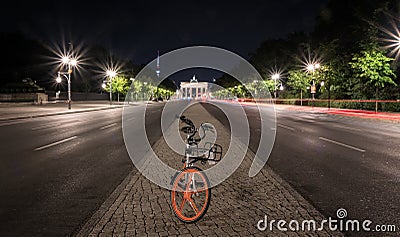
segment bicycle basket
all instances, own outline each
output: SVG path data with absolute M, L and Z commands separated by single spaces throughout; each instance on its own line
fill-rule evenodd
M 209 146 L 210 147 L 208 151 L 208 155 L 207 159 L 214 162 L 219 162 L 222 158 L 222 146 L 221 146 L 217 144 L 206 143 L 205 146 L 205 147 Z

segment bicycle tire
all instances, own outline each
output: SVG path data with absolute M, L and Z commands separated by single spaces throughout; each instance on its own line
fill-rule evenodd
M 207 176 L 203 174 L 201 169 L 197 167 L 188 167 L 181 170 L 175 177 L 173 181 L 173 187 L 171 191 L 171 201 L 172 209 L 176 217 L 181 221 L 185 223 L 194 223 L 201 219 L 206 213 L 209 207 L 211 199 L 211 190 L 209 182 Z M 184 175 L 191 174 L 201 177 L 201 182 L 194 182 L 195 186 L 203 184 L 204 186 L 200 189 L 199 189 L 194 192 L 187 191 L 194 185 L 189 177 L 189 184 L 185 183 Z M 187 210 L 188 209 L 183 210 L 184 206 L 188 202 L 189 210 L 193 210 L 194 214 L 193 216 L 186 213 L 191 212 Z M 196 207 L 199 203 L 199 199 L 201 204 L 200 209 Z M 200 198 L 200 193 L 204 193 L 204 198 Z M 182 178 L 186 187 L 182 187 Z M 181 198 L 177 197 L 181 194 Z M 178 189 L 182 190 L 180 193 Z M 198 210 L 196 213 L 196 208 Z

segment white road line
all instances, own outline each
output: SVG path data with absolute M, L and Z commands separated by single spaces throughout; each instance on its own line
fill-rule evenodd
M 281 124 L 278 124 L 278 126 L 292 131 L 295 131 L 295 129 L 291 127 Z
M 339 128 L 347 130 L 359 131 L 359 132 L 363 131 L 363 130 L 355 128 L 348 127 L 339 125 L 333 125 L 333 127 Z
M 37 130 L 49 128 L 58 126 L 62 124 L 61 122 L 52 122 L 54 123 L 50 123 L 42 125 L 37 127 L 31 128 L 32 131 L 36 131 Z M 65 123 L 69 123 L 68 124 L 75 122 L 79 122 L 79 120 L 69 120 L 63 123 L 67 124 Z
M 48 128 L 60 125 L 60 123 L 54 123 L 56 124 L 52 123 L 54 124 L 48 124 L 32 128 L 31 130 L 33 131 L 42 129 L 47 128 Z
M 0 127 L 5 126 L 13 125 L 23 123 L 29 122 L 27 121 L 13 121 L 11 122 L 2 123 L 1 122 Z
M 332 143 L 338 145 L 351 149 L 358 151 L 363 153 L 367 151 L 363 149 L 362 149 L 349 145 L 339 142 L 326 138 L 322 137 L 319 137 L 319 139 L 324 141 Z
M 33 150 L 38 151 L 48 148 L 49 148 L 53 146 L 57 145 L 73 140 L 77 138 L 77 136 L 74 136 L 72 137 L 58 141 L 44 146 L 36 148 L 36 149 Z
M 126 122 L 131 121 L 137 120 L 136 119 L 136 117 L 131 117 L 133 118 L 126 119 Z
M 107 125 L 100 128 L 100 130 L 103 130 L 114 126 L 118 124 L 117 123 L 114 123 Z

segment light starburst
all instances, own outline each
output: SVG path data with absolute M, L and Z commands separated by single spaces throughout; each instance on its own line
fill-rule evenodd
M 323 60 L 322 56 L 319 55 L 318 52 L 311 52 L 310 48 L 308 47 L 306 52 L 302 51 L 301 56 L 296 59 L 301 63 L 302 69 L 303 70 L 307 72 L 312 72 L 320 68 Z
M 384 27 L 378 27 L 378 29 L 382 31 L 385 35 L 386 36 L 380 40 L 385 43 L 384 44 L 383 48 L 388 51 L 388 55 L 395 58 L 395 61 L 398 61 L 400 57 L 400 28 L 399 23 L 395 23 L 397 22 L 393 19 L 391 20 L 390 21 L 390 27 L 389 29 Z

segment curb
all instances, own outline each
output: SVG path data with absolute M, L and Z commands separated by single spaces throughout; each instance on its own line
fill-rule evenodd
M 375 120 L 392 123 L 400 123 L 400 119 L 399 117 L 391 116 L 383 117 L 385 116 L 378 117 L 380 116 L 368 116 L 371 115 L 375 115 L 372 113 L 363 113 L 364 111 L 358 112 L 354 112 L 350 114 L 346 114 L 346 112 L 341 112 L 340 109 L 335 109 L 338 111 L 330 110 L 321 110 L 315 109 L 317 110 L 307 109 L 301 109 L 296 107 L 290 106 L 280 106 L 279 108 L 283 110 L 290 110 L 295 111 L 310 112 L 322 114 L 327 114 L 336 116 L 347 117 L 354 117 L 362 119 L 371 120 Z
M 117 201 L 118 197 L 123 194 L 124 191 L 131 181 L 134 180 L 133 184 L 143 175 L 134 167 L 133 169 L 121 182 L 104 201 L 94 213 L 79 227 L 76 230 L 71 236 L 78 237 L 89 236 L 91 232 L 96 226 L 97 224 L 101 222 L 103 218 L 107 215 L 107 213 L 113 206 Z M 157 149 L 160 143 L 164 140 L 161 136 L 153 145 L 151 145 L 152 149 Z M 114 209 L 113 213 L 116 211 Z
M 128 184 L 131 179 L 136 177 L 136 179 L 141 175 L 139 171 L 137 171 L 135 167 L 121 182 L 104 201 L 99 208 L 92 213 L 91 217 L 84 222 L 82 226 L 78 227 L 75 231 L 71 236 L 89 236 L 90 232 L 94 229 L 97 223 L 101 221 L 102 218 L 106 215 L 107 211 L 111 208 L 114 203 L 124 190 L 125 188 Z

